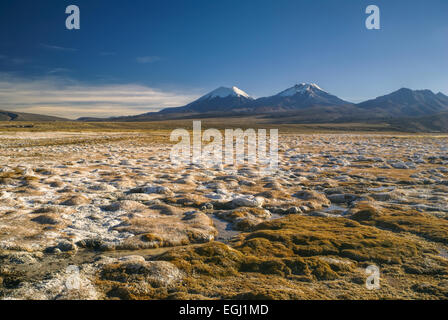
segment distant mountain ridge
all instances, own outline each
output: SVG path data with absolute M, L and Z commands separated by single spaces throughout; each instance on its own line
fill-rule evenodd
M 390 94 L 378 97 L 374 99 L 363 102 L 357 105 L 360 108 L 373 111 L 380 111 L 386 116 L 390 116 L 394 117 L 401 116 L 425 116 L 435 114 L 441 112 L 448 111 L 448 97 L 441 93 L 435 94 L 430 90 L 413 90 L 405 88 L 402 88 Z
M 80 118 L 81 121 L 116 121 L 139 122 L 164 120 L 239 117 L 248 117 L 257 116 L 277 124 L 318 123 L 352 123 L 356 122 L 373 123 L 388 123 L 391 127 L 399 128 L 405 131 L 448 132 L 448 96 L 440 92 L 436 94 L 429 90 L 414 90 L 403 88 L 389 94 L 356 104 L 344 100 L 325 91 L 315 83 L 300 83 L 278 93 L 272 96 L 255 99 L 242 90 L 236 87 L 221 87 L 182 107 L 167 108 L 157 112 L 153 112 L 132 116 L 103 119 L 95 118 Z
M 356 104 L 344 100 L 325 91 L 315 83 L 300 83 L 271 96 L 256 99 L 235 86 L 229 87 L 220 87 L 204 95 L 192 102 L 184 106 L 164 109 L 158 112 L 150 112 L 137 115 L 106 118 L 100 118 L 82 117 L 78 121 L 142 122 L 163 120 L 238 117 L 260 117 L 274 123 L 284 124 L 291 123 L 345 123 L 356 122 L 373 123 L 384 122 L 403 129 L 444 132 L 448 132 L 448 96 L 441 92 L 435 93 L 430 90 L 414 90 L 403 88 L 388 94 Z M 0 121 L 66 121 L 67 119 L 42 115 L 5 111 L 0 111 Z
M 44 121 L 42 122 L 49 121 L 68 121 L 68 119 L 57 117 L 37 114 L 6 111 L 0 110 L 0 121 Z
M 220 116 L 270 115 L 276 118 L 288 114 L 293 114 L 295 118 L 305 114 L 307 121 L 317 120 L 354 119 L 388 118 L 426 116 L 448 111 L 448 97 L 440 92 L 436 94 L 429 90 L 414 90 L 403 88 L 389 94 L 356 104 L 344 100 L 325 91 L 315 83 L 299 83 L 272 96 L 255 99 L 242 90 L 236 87 L 221 87 L 182 107 L 167 108 L 157 112 L 153 112 L 132 116 L 108 118 L 109 121 L 145 121 L 191 117 L 196 116 L 204 117 L 209 116 L 222 117 Z M 102 119 L 94 118 L 80 118 L 81 121 L 97 121 Z

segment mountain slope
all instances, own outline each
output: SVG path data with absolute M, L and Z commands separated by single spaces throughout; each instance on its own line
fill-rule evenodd
M 160 113 L 164 114 L 171 113 L 194 113 L 221 112 L 228 111 L 232 109 L 242 107 L 255 100 L 242 90 L 234 86 L 230 88 L 221 87 L 203 96 L 197 100 L 183 107 L 169 108 L 161 110 Z
M 432 115 L 441 112 L 448 111 L 448 97 L 441 93 L 435 94 L 429 90 L 414 90 L 403 88 L 388 95 L 378 97 L 374 99 L 363 102 L 357 105 L 359 107 L 370 111 L 374 114 L 380 114 L 383 116 L 395 117 L 400 116 L 421 116 Z
M 444 94 L 440 92 L 436 95 L 439 99 L 439 100 L 448 105 L 448 96 L 444 95 Z
M 0 110 L 0 121 L 44 121 L 42 122 L 49 121 L 68 121 L 68 119 L 57 117 L 42 115 L 39 114 L 25 113 L 6 111 Z

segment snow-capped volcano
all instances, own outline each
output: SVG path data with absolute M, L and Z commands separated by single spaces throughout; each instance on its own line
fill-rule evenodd
M 302 109 L 317 106 L 335 106 L 350 105 L 352 104 L 326 92 L 316 84 L 312 83 L 300 83 L 273 96 L 264 98 L 257 99 L 254 103 L 255 108 L 263 108 L 267 110 L 287 110 Z
M 230 96 L 235 97 L 243 97 L 249 99 L 254 99 L 247 94 L 247 93 L 240 89 L 234 86 L 230 88 L 225 87 L 221 87 L 199 98 L 199 100 L 209 99 L 218 98 L 225 98 Z
M 301 83 L 294 86 L 278 94 L 280 96 L 288 97 L 289 96 L 293 96 L 297 94 L 312 93 L 315 91 L 323 91 L 319 86 L 313 83 L 309 84 L 305 83 Z
M 160 112 L 165 113 L 175 113 L 179 112 L 184 113 L 188 112 L 195 113 L 220 112 L 227 112 L 235 108 L 242 108 L 254 100 L 252 97 L 242 90 L 234 86 L 232 87 L 220 87 L 212 91 L 189 104 L 182 107 L 165 109 Z

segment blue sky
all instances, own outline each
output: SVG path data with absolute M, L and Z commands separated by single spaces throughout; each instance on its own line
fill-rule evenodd
M 255 97 L 275 94 L 299 82 L 314 82 L 324 89 L 345 99 L 356 102 L 382 95 L 403 87 L 448 92 L 448 0 L 413 0 L 338 0 L 159 0 L 69 0 L 1 0 L 0 7 L 0 109 L 34 112 L 74 117 L 85 115 L 101 116 L 139 113 L 183 104 L 220 86 L 237 86 Z M 73 3 L 81 9 L 81 30 L 70 31 L 65 28 L 65 8 Z M 365 8 L 372 3 L 381 9 L 381 30 L 366 30 L 365 25 Z

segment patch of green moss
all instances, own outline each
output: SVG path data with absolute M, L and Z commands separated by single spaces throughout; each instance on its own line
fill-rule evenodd
M 279 255 L 278 251 L 271 250 L 271 246 L 259 246 L 251 250 L 254 246 L 248 246 L 246 242 L 253 239 L 265 239 L 274 244 L 279 248 L 278 243 L 282 245 L 284 249 L 281 253 L 305 257 L 335 255 L 349 258 L 359 262 L 368 261 L 384 263 L 396 263 L 404 259 L 416 257 L 421 249 L 417 243 L 412 241 L 407 241 L 391 232 L 383 231 L 373 227 L 359 225 L 355 227 L 345 218 L 331 218 L 290 216 L 283 219 L 268 222 L 257 225 L 255 231 L 247 235 L 244 240 L 240 242 L 236 248 L 240 249 L 247 253 L 268 256 Z
M 350 217 L 365 225 L 375 226 L 384 229 L 390 230 L 394 232 L 408 232 L 425 238 L 429 240 L 439 242 L 444 244 L 448 244 L 448 221 L 444 219 L 438 218 L 428 214 L 415 211 L 404 212 L 400 210 L 390 210 L 385 213 L 380 213 L 376 209 L 377 213 L 369 214 L 373 209 L 367 209 L 363 208 Z
M 198 273 L 208 275 L 215 275 L 220 276 L 233 275 L 237 274 L 244 257 L 242 253 L 222 243 L 216 242 L 211 242 L 200 246 L 187 248 L 176 250 L 171 250 L 160 256 L 158 259 L 171 262 L 179 268 L 190 273 Z
M 379 217 L 383 215 L 382 214 L 380 210 L 369 202 L 362 202 L 357 204 L 356 208 L 350 218 L 360 222 L 362 221 L 371 220 Z

